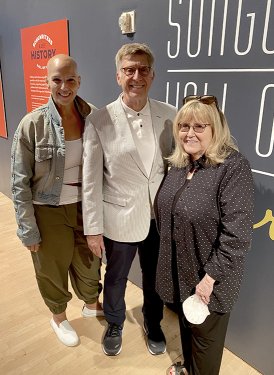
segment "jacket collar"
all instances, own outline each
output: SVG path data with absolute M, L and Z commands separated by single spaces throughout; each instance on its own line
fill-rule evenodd
M 88 115 L 90 114 L 91 110 L 91 108 L 88 103 L 78 96 L 76 96 L 74 100 L 74 102 L 78 111 L 83 118 L 85 120 Z M 51 95 L 48 102 L 48 106 L 51 114 L 52 119 L 56 122 L 59 123 L 61 122 L 61 117 L 53 100 L 52 96 Z

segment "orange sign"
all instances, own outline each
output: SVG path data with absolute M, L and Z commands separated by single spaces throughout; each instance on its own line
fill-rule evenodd
M 23 61 L 26 99 L 26 104 L 28 112 L 48 102 L 50 94 L 47 87 L 46 80 L 46 66 L 49 59 L 55 55 L 60 53 L 69 54 L 68 27 L 68 20 L 60 20 L 48 23 L 21 29 L 22 57 Z
M 0 72 L 0 136 L 6 138 L 7 138 L 7 131 L 6 124 L 5 111 L 3 93 L 2 85 L 1 70 Z

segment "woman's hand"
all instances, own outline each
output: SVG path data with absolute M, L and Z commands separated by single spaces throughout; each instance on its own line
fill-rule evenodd
M 210 300 L 210 296 L 212 293 L 215 280 L 207 274 L 206 274 L 200 282 L 196 287 L 196 295 L 198 295 L 205 304 L 209 304 Z

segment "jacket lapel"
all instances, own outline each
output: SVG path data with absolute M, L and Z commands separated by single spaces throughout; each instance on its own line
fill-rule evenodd
M 161 134 L 162 130 L 161 121 L 162 117 L 161 115 L 156 109 L 154 105 L 153 101 L 150 101 L 150 109 L 151 113 L 152 125 L 154 133 L 155 143 L 155 153 L 151 172 L 152 175 L 155 167 L 158 170 L 159 163 L 160 165 L 163 163 L 162 158 L 161 151 L 159 145 L 159 141 Z

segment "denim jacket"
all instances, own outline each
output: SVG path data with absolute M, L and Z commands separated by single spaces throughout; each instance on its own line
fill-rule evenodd
M 11 157 L 11 180 L 12 198 L 14 203 L 16 218 L 18 226 L 17 234 L 25 246 L 35 244 L 41 242 L 40 233 L 35 218 L 33 204 L 33 200 L 46 204 L 58 206 L 63 182 L 65 159 L 65 145 L 64 130 L 62 126 L 62 120 L 51 97 L 47 104 L 40 107 L 27 114 L 21 121 L 15 133 L 12 146 Z M 96 108 L 86 102 L 77 95 L 75 99 L 75 104 L 81 116 L 85 119 L 90 112 Z

